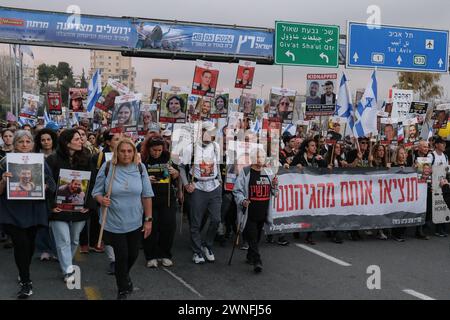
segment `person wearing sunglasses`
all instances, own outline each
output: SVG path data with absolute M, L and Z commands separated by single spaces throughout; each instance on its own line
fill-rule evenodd
M 347 158 L 347 163 L 348 161 L 350 167 L 362 167 L 366 168 L 369 167 L 369 139 L 365 137 L 360 137 L 362 138 L 358 138 L 358 142 L 359 148 L 353 150 L 348 153 Z
M 289 120 L 292 119 L 293 107 L 291 105 L 289 97 L 285 96 L 282 96 L 279 101 L 276 107 L 277 113 L 277 117 L 281 123 L 285 120 Z

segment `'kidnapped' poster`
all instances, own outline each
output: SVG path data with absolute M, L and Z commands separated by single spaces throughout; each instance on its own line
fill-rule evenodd
M 7 179 L 7 196 L 8 200 L 45 200 L 44 161 L 44 154 L 24 153 L 8 153 L 6 157 L 7 171 L 12 173 L 12 177 Z

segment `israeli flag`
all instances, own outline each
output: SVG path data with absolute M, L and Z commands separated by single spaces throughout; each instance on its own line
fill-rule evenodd
M 354 136 L 358 138 L 361 137 L 368 137 L 371 133 L 376 135 L 378 133 L 377 126 L 377 115 L 378 111 L 377 98 L 377 86 L 376 73 L 374 70 L 370 81 L 361 100 L 358 104 L 354 113 L 355 119 L 354 118 L 355 123 L 353 128 Z
M 261 123 L 262 121 L 262 119 L 256 119 L 253 126 L 251 130 L 256 133 L 259 133 L 261 131 L 262 127 Z
M 46 124 L 49 123 L 51 121 L 52 121 L 49 115 L 48 114 L 48 113 L 45 109 L 44 114 L 44 125 L 48 125 Z
M 431 126 L 433 125 L 429 126 L 429 128 L 427 140 L 428 142 L 433 136 L 433 126 Z
M 79 121 L 78 116 L 76 113 L 72 113 L 72 119 L 71 117 L 70 122 L 72 126 L 76 125 L 77 126 L 79 125 Z
M 101 80 L 100 70 L 98 69 L 97 69 L 89 83 L 88 91 L 87 108 L 87 112 L 91 112 L 93 109 L 96 103 L 101 96 L 102 91 Z
M 403 141 L 405 138 L 404 133 L 404 129 L 403 125 L 400 125 L 398 128 L 398 136 L 397 138 L 399 142 Z
M 30 125 L 31 127 L 35 127 L 35 121 L 31 119 L 23 117 L 19 117 L 19 118 L 18 122 L 21 127 L 23 127 L 25 125 Z
M 283 134 L 287 133 L 287 132 L 291 134 L 291 135 L 295 135 L 296 133 L 296 129 L 297 129 L 295 125 L 291 124 L 289 124 L 284 128 L 283 133 Z
M 354 124 L 353 111 L 353 106 L 351 102 L 351 96 L 350 91 L 348 85 L 348 81 L 344 73 L 341 80 L 341 81 L 336 104 L 336 111 L 335 116 L 347 119 L 348 127 L 353 131 Z

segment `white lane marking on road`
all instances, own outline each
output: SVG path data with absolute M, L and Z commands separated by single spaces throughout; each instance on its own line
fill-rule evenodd
M 403 292 L 410 295 L 420 299 L 423 300 L 437 300 L 428 296 L 413 290 L 409 289 L 404 289 Z
M 185 281 L 180 277 L 175 274 L 164 267 L 163 268 L 164 272 L 165 271 L 182 284 L 192 292 L 201 298 L 204 298 L 201 294 Z
M 330 261 L 342 266 L 347 267 L 351 266 L 352 265 L 348 263 L 339 259 L 333 257 L 320 251 L 313 249 L 305 245 L 300 244 L 296 244 L 297 247 L 301 248 L 317 255 Z

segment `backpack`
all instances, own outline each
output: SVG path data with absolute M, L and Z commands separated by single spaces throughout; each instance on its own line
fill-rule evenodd
M 435 162 L 435 156 L 434 152 L 431 153 L 432 157 L 432 161 L 431 165 L 433 166 Z M 447 162 L 448 164 L 448 157 L 446 153 L 443 153 L 445 156 Z
M 103 151 L 99 151 L 101 152 L 98 154 L 97 166 L 97 170 L 99 170 L 102 164 L 104 154 Z M 108 169 L 109 171 L 109 168 Z

